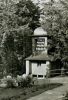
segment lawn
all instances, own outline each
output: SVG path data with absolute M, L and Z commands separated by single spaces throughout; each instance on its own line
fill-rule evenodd
M 62 99 L 63 100 L 68 100 L 68 93 L 67 91 L 65 95 Z
M 62 85 L 63 84 L 49 84 L 51 85 L 47 84 L 49 85 L 40 85 L 42 86 L 38 85 L 40 86 L 35 86 L 24 88 L 20 87 L 14 88 L 0 88 L 0 100 L 25 100 L 30 97 L 40 94 L 45 91 L 55 88 Z

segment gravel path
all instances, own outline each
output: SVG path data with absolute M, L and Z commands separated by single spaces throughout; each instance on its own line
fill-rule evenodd
M 68 77 L 57 77 L 55 78 L 51 78 L 50 81 L 52 83 L 63 83 L 63 85 L 59 87 L 55 88 L 51 90 L 46 91 L 41 94 L 34 97 L 32 97 L 26 100 L 62 100 L 62 99 L 64 96 L 66 92 L 67 90 L 68 92 Z

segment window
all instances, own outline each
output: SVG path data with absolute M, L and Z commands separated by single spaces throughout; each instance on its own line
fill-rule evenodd
M 43 75 L 38 75 L 38 78 L 43 78 Z
M 37 77 L 37 75 L 33 75 L 33 77 Z

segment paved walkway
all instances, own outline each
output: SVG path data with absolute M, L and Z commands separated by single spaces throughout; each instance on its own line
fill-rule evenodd
M 60 77 L 56 78 L 52 78 L 51 77 L 50 82 L 55 83 L 63 83 L 63 85 L 59 87 L 55 88 L 51 90 L 46 91 L 41 94 L 34 97 L 29 98 L 28 100 L 62 100 L 62 99 L 64 96 L 66 92 L 67 90 L 68 92 L 68 77 Z

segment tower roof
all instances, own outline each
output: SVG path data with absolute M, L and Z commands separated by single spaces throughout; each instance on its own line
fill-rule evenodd
M 35 36 L 40 35 L 38 36 L 43 35 L 47 35 L 47 32 L 41 27 L 39 27 L 34 30 L 34 34 Z

